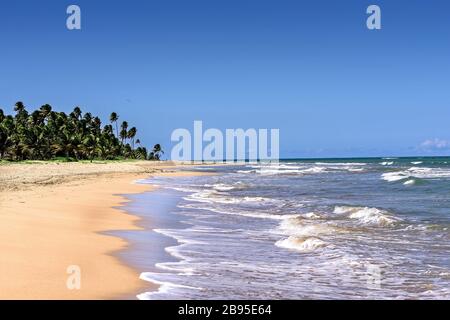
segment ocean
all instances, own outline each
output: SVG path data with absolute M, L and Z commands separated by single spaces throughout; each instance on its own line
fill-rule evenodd
M 208 166 L 185 169 L 214 174 L 189 177 L 158 177 L 140 182 L 161 186 L 157 191 L 133 196 L 126 209 L 135 214 L 142 216 L 149 230 L 127 233 L 123 236 L 135 244 L 121 256 L 142 271 L 141 278 L 152 283 L 159 284 L 159 290 L 144 292 L 138 295 L 138 299 L 450 299 L 450 158 L 369 158 L 363 159 L 286 160 L 273 165 Z

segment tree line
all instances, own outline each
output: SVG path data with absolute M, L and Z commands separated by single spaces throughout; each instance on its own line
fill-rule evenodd
M 163 152 L 160 145 L 156 144 L 150 152 L 143 146 L 137 136 L 137 129 L 133 127 L 129 128 L 128 122 L 124 121 L 119 125 L 119 115 L 113 111 L 110 116 L 109 123 L 103 126 L 100 118 L 88 112 L 83 114 L 79 107 L 75 107 L 70 114 L 54 111 L 48 103 L 33 112 L 28 112 L 22 102 L 17 102 L 14 107 L 15 115 L 6 115 L 0 107 L 0 159 L 17 161 L 24 160 L 49 160 L 62 157 L 71 160 L 92 160 L 96 159 L 109 160 L 126 159 L 159 160 Z

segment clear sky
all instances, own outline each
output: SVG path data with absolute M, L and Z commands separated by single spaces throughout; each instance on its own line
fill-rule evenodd
M 281 157 L 384 156 L 450 154 L 450 2 L 446 0 L 398 0 L 392 1 L 338 0 L 269 0 L 113 0 L 0 1 L 0 106 L 10 113 L 15 101 L 22 100 L 30 109 L 48 103 L 58 110 L 69 111 L 77 105 L 107 120 L 110 112 L 115 111 L 125 120 L 138 128 L 138 134 L 145 145 L 159 142 L 170 152 L 170 134 L 176 128 L 192 128 L 194 120 L 202 120 L 207 128 L 280 128 Z M 66 27 L 66 7 L 71 4 L 80 5 L 82 12 L 82 31 L 69 31 Z M 382 12 L 382 29 L 374 31 L 366 28 L 366 8 L 371 4 L 380 5 Z

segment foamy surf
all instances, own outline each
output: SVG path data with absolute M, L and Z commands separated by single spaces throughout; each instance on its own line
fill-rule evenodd
M 300 236 L 317 236 L 323 234 L 328 234 L 333 233 L 338 231 L 336 227 L 331 226 L 325 223 L 305 223 L 301 217 L 294 217 L 296 218 L 291 218 L 283 220 L 278 228 L 280 231 L 285 232 L 291 235 Z
M 254 174 L 256 173 L 264 175 L 300 175 L 298 176 L 306 175 L 323 174 L 325 173 L 346 171 L 353 172 L 363 172 L 366 164 L 362 163 L 326 163 L 318 162 L 313 165 L 305 165 L 301 166 L 289 164 L 284 164 L 258 165 L 254 165 L 248 166 L 249 170 L 239 170 L 236 172 L 243 174 Z
M 411 178 L 426 179 L 450 178 L 450 169 L 419 167 L 412 167 L 408 169 L 400 171 L 384 173 L 381 176 L 383 180 L 390 182 L 395 182 L 405 180 L 407 180 Z
M 223 209 L 212 207 L 194 205 L 194 206 L 186 204 L 178 206 L 181 208 L 192 209 L 197 209 L 201 210 L 210 211 L 226 215 L 233 215 L 251 218 L 262 219 L 276 220 L 278 221 L 298 217 L 300 214 L 271 214 L 266 212 L 250 211 L 242 210 L 236 211 L 232 211 L 232 209 Z
M 375 208 L 363 207 L 337 206 L 334 210 L 334 214 L 344 214 L 348 216 L 348 218 L 356 220 L 360 223 L 364 225 L 381 226 L 388 226 L 393 225 L 401 221 L 400 219 L 392 216 L 389 212 Z
M 159 202 L 164 192 L 179 196 L 175 208 L 156 217 L 157 229 L 165 240 L 160 258 L 149 271 L 155 272 L 150 277 L 163 285 L 162 290 L 144 294 L 139 298 L 160 299 L 211 299 L 276 299 L 280 298 L 345 299 L 351 297 L 377 299 L 401 297 L 407 299 L 447 297 L 450 267 L 446 258 L 448 249 L 446 243 L 450 235 L 447 227 L 450 189 L 445 177 L 450 169 L 442 159 L 423 160 L 407 159 L 390 160 L 374 159 L 356 159 L 359 161 L 297 161 L 281 162 L 275 174 L 263 175 L 260 167 L 245 165 L 237 167 L 215 168 L 217 175 L 168 179 L 167 187 L 173 189 L 158 188 L 157 197 Z M 376 291 L 367 287 L 367 278 L 374 270 L 382 275 L 382 287 Z M 398 183 L 387 183 L 380 176 L 391 179 Z M 277 174 L 284 170 L 296 170 L 287 174 Z M 382 162 L 395 162 L 387 166 L 379 165 Z M 167 218 L 169 226 L 160 223 Z M 428 272 L 438 267 L 439 272 Z
M 410 179 L 406 181 L 402 184 L 407 185 L 413 185 L 417 182 L 416 181 L 415 179 Z
M 321 215 L 313 212 L 308 212 L 310 213 L 306 213 L 301 216 L 308 219 L 320 219 L 321 217 Z
M 277 202 L 279 200 L 264 197 L 256 196 L 257 197 L 247 196 L 242 197 L 236 196 L 227 196 L 221 193 L 219 193 L 215 190 L 203 190 L 203 191 L 192 193 L 191 195 L 184 197 L 184 200 L 196 202 L 214 203 L 225 204 L 255 203 L 260 203 L 264 202 L 269 203 Z
M 282 248 L 304 252 L 311 252 L 326 246 L 326 243 L 320 239 L 312 237 L 308 238 L 303 238 L 294 236 L 290 236 L 289 238 L 277 241 L 275 245 Z
M 155 298 L 159 298 L 170 293 L 170 294 L 175 295 L 180 294 L 179 298 L 181 299 L 183 298 L 182 294 L 189 290 L 202 290 L 203 288 L 188 286 L 174 283 L 166 281 L 157 280 L 156 278 L 166 276 L 170 276 L 173 274 L 155 273 L 149 272 L 145 272 L 140 275 L 140 279 L 145 281 L 150 282 L 159 286 L 157 291 L 147 292 L 136 295 L 137 299 L 142 300 L 152 300 Z
M 246 185 L 243 183 L 239 181 L 232 184 L 221 183 L 209 184 L 205 184 L 204 187 L 209 188 L 211 188 L 217 191 L 225 191 L 238 190 L 245 189 Z

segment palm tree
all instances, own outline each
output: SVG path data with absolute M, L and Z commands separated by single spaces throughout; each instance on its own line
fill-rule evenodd
M 21 160 L 27 159 L 46 160 L 56 157 L 64 157 L 79 160 L 101 158 L 107 160 L 120 157 L 140 159 L 147 159 L 147 149 L 141 146 L 141 141 L 136 138 L 137 130 L 134 126 L 128 131 L 128 122 L 123 121 L 119 133 L 118 122 L 118 117 L 116 113 L 112 113 L 110 117 L 111 125 L 106 125 L 101 129 L 101 119 L 88 112 L 83 115 L 81 109 L 77 106 L 68 116 L 65 112 L 54 112 L 49 104 L 42 105 L 39 109 L 29 114 L 22 102 L 17 102 L 14 107 L 15 116 L 7 115 L 0 108 L 0 159 Z M 156 145 L 151 155 L 151 159 L 159 159 L 162 152 L 160 145 Z M 116 136 L 114 132 L 112 124 L 116 124 Z M 135 139 L 139 147 L 135 150 Z M 127 139 L 131 139 L 131 145 L 127 143 Z
M 122 145 L 123 144 L 125 140 L 125 143 L 128 136 L 128 130 L 127 132 L 128 126 L 128 122 L 124 121 L 123 121 L 121 125 L 121 129 L 120 136 L 122 141 Z
M 18 125 L 23 125 L 23 122 L 27 120 L 26 119 L 28 116 L 28 114 L 25 107 L 23 103 L 19 101 L 19 102 L 16 103 L 14 107 L 14 111 L 16 111 L 16 115 L 15 117 Z
M 6 152 L 10 146 L 11 144 L 11 142 L 8 135 L 7 129 L 0 125 L 0 159 L 3 159 Z
M 97 139 L 93 134 L 89 134 L 83 141 L 82 146 L 84 152 L 88 157 L 91 162 L 92 162 L 95 156 L 95 153 L 97 145 Z
M 113 129 L 112 125 L 105 125 L 103 129 L 103 133 L 105 133 L 109 135 L 113 133 Z
M 80 107 L 76 106 L 78 107 L 75 107 L 72 113 L 75 119 L 78 120 L 81 118 L 82 111 L 81 111 Z
M 48 117 L 52 110 L 52 107 L 48 104 L 44 104 L 46 105 L 41 106 L 40 111 L 41 114 L 44 119 L 46 119 Z
M 94 117 L 92 120 L 92 125 L 95 132 L 99 133 L 101 129 L 101 121 L 99 117 Z
M 88 112 L 84 114 L 83 119 L 87 122 L 85 123 L 90 123 L 92 120 L 92 114 L 89 112 Z
M 152 152 L 151 153 L 151 158 L 154 160 L 160 160 L 161 156 L 161 154 L 164 154 L 164 151 L 162 149 L 160 144 L 156 144 L 153 148 Z
M 136 159 L 145 160 L 147 159 L 147 149 L 144 147 L 139 147 L 135 150 L 134 155 L 134 156 Z
M 125 140 L 126 143 L 126 141 L 128 134 L 127 136 L 127 131 L 124 129 L 123 128 L 120 132 L 121 144 L 123 145 Z
M 131 157 L 133 155 L 131 147 L 129 144 L 126 144 L 123 149 L 124 149 L 123 154 L 123 155 L 126 159 Z
M 127 121 L 123 121 L 121 125 L 121 129 L 123 130 L 127 130 L 129 125 L 128 126 L 128 122 Z
M 132 127 L 128 132 L 127 137 L 132 140 L 132 148 L 134 151 L 134 140 L 137 133 L 137 129 L 134 127 Z
M 18 113 L 23 112 L 25 110 L 25 106 L 24 106 L 23 102 L 19 101 L 18 103 L 17 101 L 14 107 L 14 111 L 16 111 Z
M 119 138 L 118 125 L 119 116 L 118 115 L 116 112 L 112 112 L 110 116 L 110 120 L 111 124 L 115 123 L 116 129 L 116 137 Z

